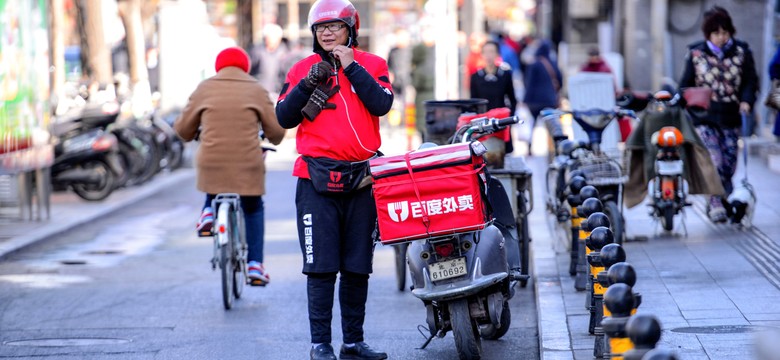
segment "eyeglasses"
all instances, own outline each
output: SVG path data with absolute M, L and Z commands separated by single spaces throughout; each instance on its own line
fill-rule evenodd
M 347 26 L 345 24 L 335 23 L 328 23 L 330 24 L 325 24 L 315 25 L 314 27 L 314 31 L 318 33 L 322 33 L 327 28 L 330 32 L 334 33 Z

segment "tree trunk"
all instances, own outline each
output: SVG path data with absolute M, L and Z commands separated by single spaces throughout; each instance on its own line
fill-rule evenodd
M 246 51 L 250 51 L 253 44 L 253 33 L 252 14 L 253 0 L 237 0 L 236 17 L 237 15 L 237 44 Z
M 50 62 L 53 70 L 50 75 L 50 92 L 58 102 L 61 97 L 61 88 L 65 81 L 64 41 L 64 29 L 62 28 L 65 21 L 65 17 L 64 0 L 49 0 L 50 28 Z
M 132 91 L 132 98 L 133 110 L 136 115 L 140 115 L 151 109 L 151 93 L 149 81 L 148 70 L 145 57 L 146 49 L 141 12 L 141 0 L 118 0 L 119 13 L 124 25 L 130 65 L 130 84 Z
M 102 11 L 103 6 L 102 4 L 103 0 L 81 0 L 77 1 L 79 16 L 79 31 L 81 35 L 81 53 L 84 71 L 89 77 L 92 82 L 97 82 L 102 88 L 113 82 L 113 73 L 111 61 L 111 53 L 105 41 Z
M 119 0 L 118 5 L 121 19 L 122 19 L 126 34 L 126 39 L 128 47 L 128 52 L 130 64 L 130 80 L 133 85 L 141 81 L 148 80 L 148 74 L 145 57 L 145 41 L 141 16 L 141 0 Z

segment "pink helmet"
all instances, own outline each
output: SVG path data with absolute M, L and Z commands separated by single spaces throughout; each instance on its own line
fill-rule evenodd
M 317 0 L 312 6 L 309 12 L 308 19 L 308 25 L 313 32 L 313 26 L 317 24 L 336 20 L 344 22 L 349 27 L 354 29 L 356 38 L 360 22 L 358 12 L 351 2 L 347 0 Z

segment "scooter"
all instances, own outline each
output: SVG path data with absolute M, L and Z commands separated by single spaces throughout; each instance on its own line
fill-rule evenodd
M 686 201 L 688 194 L 688 184 L 684 177 L 684 163 L 680 156 L 680 147 L 683 143 L 683 134 L 674 126 L 665 126 L 650 137 L 658 150 L 654 161 L 655 175 L 648 183 L 648 193 L 651 197 L 651 215 L 660 222 L 666 232 L 672 231 L 674 227 L 674 217 L 678 214 L 682 214 L 685 207 L 692 205 Z M 680 222 L 683 227 L 685 234 L 688 234 L 683 215 Z
M 111 194 L 116 187 L 116 180 L 124 171 L 118 159 L 118 145 L 116 137 L 102 128 L 116 119 L 116 113 L 111 109 L 101 105 L 82 109 L 78 113 L 58 119 L 52 126 L 52 131 L 55 139 L 55 161 L 51 168 L 52 186 L 54 190 L 63 190 L 70 188 L 79 196 L 85 200 L 94 201 L 102 200 Z
M 481 355 L 481 338 L 493 340 L 502 337 L 508 331 L 511 319 L 508 303 L 513 294 L 513 283 L 527 276 L 511 273 L 508 261 L 509 243 L 515 240 L 505 238 L 498 218 L 507 213 L 512 214 L 511 204 L 503 188 L 490 185 L 495 183 L 485 171 L 485 146 L 473 137 L 493 133 L 519 121 L 515 116 L 501 119 L 483 117 L 474 119 L 456 132 L 450 145 L 423 144 L 420 149 L 401 156 L 381 157 L 370 161 L 377 212 L 380 238 L 383 244 L 397 244 L 411 241 L 407 250 L 407 261 L 412 281 L 412 294 L 422 301 L 427 311 L 426 319 L 429 335 L 421 348 L 425 348 L 435 337 L 444 337 L 449 330 L 453 332 L 457 351 L 461 359 L 479 359 Z

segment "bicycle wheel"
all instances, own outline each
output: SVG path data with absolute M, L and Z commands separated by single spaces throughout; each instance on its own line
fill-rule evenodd
M 408 243 L 404 243 L 394 246 L 395 257 L 396 275 L 397 287 L 400 292 L 405 290 L 407 267 L 406 252 L 407 254 Z
M 223 306 L 227 310 L 231 310 L 233 303 L 233 277 L 234 271 L 232 256 L 232 244 L 229 240 L 225 245 L 221 246 L 220 251 L 220 257 L 221 255 L 220 263 L 222 287 Z
M 621 245 L 623 245 L 623 243 L 625 232 L 625 226 L 623 217 L 621 212 L 616 202 L 609 200 L 603 203 L 603 211 L 610 221 L 611 229 L 613 233 L 614 237 L 614 243 Z
M 232 232 L 233 238 L 233 275 L 232 279 L 233 283 L 233 293 L 236 299 L 240 298 L 247 280 L 245 276 L 246 258 L 246 254 L 244 245 L 245 241 L 244 234 L 244 226 L 241 215 L 238 211 L 231 211 L 231 228 L 238 230 Z
M 528 218 L 525 194 L 525 192 L 520 192 L 517 198 L 518 215 L 517 220 L 517 227 L 519 239 L 520 263 L 522 275 L 530 275 L 530 269 L 529 260 L 530 256 L 529 252 L 530 242 L 530 233 L 528 223 Z M 528 282 L 526 278 L 519 281 L 521 287 L 526 287 Z
M 230 225 L 234 225 L 231 220 L 233 212 L 230 204 L 226 203 L 219 204 L 216 221 L 218 232 L 217 236 L 227 236 L 228 241 L 223 245 L 220 246 L 220 257 L 219 264 L 221 272 L 222 291 L 223 303 L 225 310 L 231 310 L 233 303 L 235 261 L 234 256 L 234 234 L 235 229 Z M 220 228 L 225 225 L 225 234 L 222 234 Z

